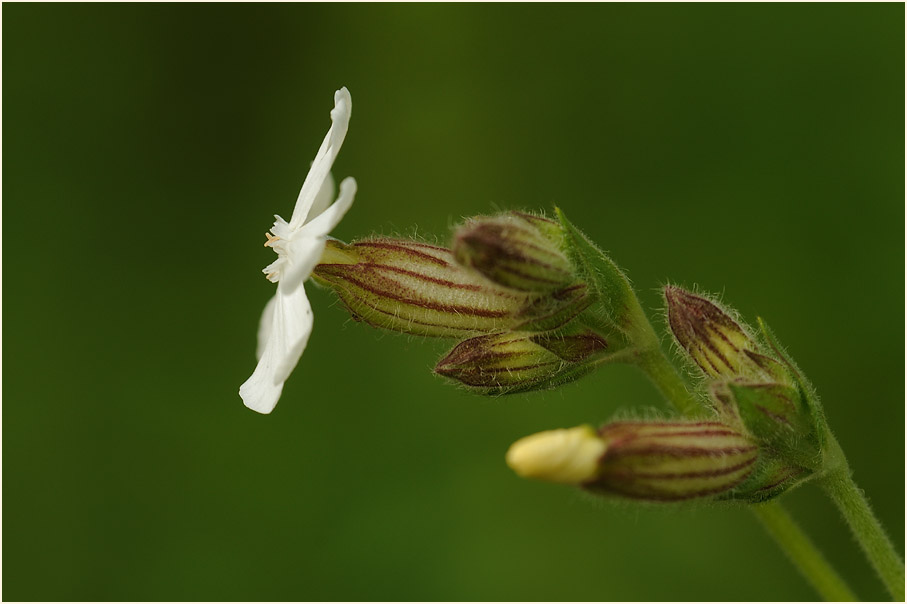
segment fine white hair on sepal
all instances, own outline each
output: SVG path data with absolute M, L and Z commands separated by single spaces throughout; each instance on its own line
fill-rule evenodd
M 332 124 L 313 161 L 302 186 L 289 223 L 277 215 L 264 245 L 277 252 L 277 258 L 263 270 L 268 280 L 277 284 L 277 292 L 266 305 L 259 323 L 256 352 L 258 363 L 252 375 L 240 388 L 239 393 L 246 406 L 260 413 L 270 413 L 278 402 L 285 382 L 301 357 L 313 328 L 313 313 L 302 283 L 308 279 L 323 253 L 328 234 L 339 222 L 352 205 L 356 190 L 356 182 L 351 176 L 341 181 L 338 198 L 331 204 L 335 188 L 331 169 L 347 133 L 352 104 L 349 92 L 344 86 L 334 94 L 335 107 L 331 112 Z

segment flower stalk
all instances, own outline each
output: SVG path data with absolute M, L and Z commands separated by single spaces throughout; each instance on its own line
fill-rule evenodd
M 905 569 L 903 560 L 896 550 L 888 535 L 873 512 L 864 493 L 853 480 L 850 469 L 843 458 L 843 453 L 835 438 L 829 434 L 832 448 L 832 455 L 841 457 L 842 464 L 836 471 L 820 481 L 820 485 L 838 508 L 868 560 L 886 587 L 894 601 L 905 601 Z
M 785 509 L 776 500 L 762 504 L 753 506 L 752 510 L 768 532 L 799 571 L 810 583 L 824 600 L 830 602 L 859 601 L 854 593 L 833 568 L 822 553 L 808 537 Z

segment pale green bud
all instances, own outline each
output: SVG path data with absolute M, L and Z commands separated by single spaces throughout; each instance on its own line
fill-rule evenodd
M 557 290 L 575 281 L 574 269 L 563 251 L 564 239 L 559 224 L 545 218 L 518 212 L 512 212 L 493 217 L 483 217 L 471 219 L 457 229 L 454 234 L 452 248 L 455 259 L 462 265 L 477 271 L 495 283 L 521 291 L 546 292 Z
M 597 355 L 607 349 L 608 343 L 592 331 L 574 335 L 554 336 L 524 332 L 508 332 L 474 337 L 459 343 L 435 366 L 435 372 L 485 394 L 503 394 L 552 388 L 579 378 L 595 368 L 591 362 Z
M 314 268 L 313 279 L 336 292 L 353 316 L 374 326 L 421 336 L 460 337 L 517 329 L 528 331 L 547 331 L 561 328 L 589 304 L 584 286 L 578 285 L 547 293 L 522 292 L 495 284 L 482 276 L 455 263 L 449 249 L 404 239 L 374 238 L 348 244 L 329 239 L 320 263 Z

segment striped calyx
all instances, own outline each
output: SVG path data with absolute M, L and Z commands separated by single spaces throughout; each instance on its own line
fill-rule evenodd
M 804 395 L 798 388 L 776 383 L 749 383 L 739 380 L 715 382 L 710 388 L 713 399 L 718 403 L 720 411 L 734 414 L 737 424 L 744 426 L 746 431 L 759 442 L 762 453 L 758 467 L 735 498 L 760 501 L 776 496 L 820 469 L 823 462 L 820 425 Z
M 815 431 L 815 425 L 808 408 L 799 390 L 791 386 L 775 383 L 751 383 L 740 381 L 729 381 L 712 384 L 712 396 L 721 401 L 729 401 L 742 422 L 750 433 L 760 439 L 770 443 L 782 443 L 793 441 L 800 443 Z
M 771 455 L 762 454 L 752 472 L 742 483 L 729 492 L 721 496 L 722 499 L 759 503 L 772 499 L 810 478 L 813 472 L 794 463 Z
M 716 303 L 704 297 L 696 295 L 675 286 L 666 286 L 664 290 L 669 326 L 676 340 L 694 362 L 709 376 L 715 378 L 727 378 L 744 377 L 757 380 L 791 382 L 790 378 L 782 364 L 758 351 L 759 347 L 756 342 L 731 316 Z
M 601 428 L 598 434 L 607 447 L 599 462 L 597 476 L 582 485 L 593 492 L 651 501 L 674 501 L 718 495 L 729 491 L 746 479 L 753 470 L 759 452 L 756 444 L 740 432 L 723 423 L 715 422 L 628 422 L 613 422 Z
M 465 338 L 481 334 L 517 329 L 536 331 L 559 329 L 588 305 L 585 287 L 577 286 L 546 293 L 520 291 L 493 283 L 481 275 L 457 264 L 448 249 L 406 239 L 386 238 L 371 238 L 349 244 L 330 239 L 319 264 L 314 268 L 313 279 L 336 292 L 353 316 L 374 326 L 421 336 Z
M 563 234 L 559 224 L 545 218 L 519 212 L 510 212 L 497 216 L 470 219 L 456 230 L 453 238 L 452 251 L 457 262 L 478 272 L 497 284 L 522 291 L 535 292 L 550 292 L 561 288 L 575 281 L 575 271 L 563 251 Z
M 594 365 L 590 362 L 607 349 L 608 343 L 600 336 L 591 332 L 562 336 L 551 336 L 526 332 L 505 332 L 474 337 L 460 342 L 435 366 L 435 372 L 485 394 L 503 394 L 551 388 L 579 378 L 593 369 Z

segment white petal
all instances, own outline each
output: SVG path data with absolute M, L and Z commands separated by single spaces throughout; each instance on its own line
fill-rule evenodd
M 256 359 L 260 360 L 264 353 L 265 348 L 271 332 L 273 317 L 277 299 L 276 293 L 268 302 L 265 307 L 261 316 L 257 336 Z
M 352 206 L 357 188 L 355 178 L 348 177 L 340 183 L 340 192 L 336 201 L 322 213 L 314 218 L 304 226 L 304 232 L 307 237 L 324 237 L 332 231 L 341 220 L 345 214 Z
M 321 214 L 328 207 L 329 207 L 334 199 L 336 189 L 334 180 L 332 174 L 329 172 L 309 212 L 309 217 L 315 217 Z
M 276 405 L 282 391 L 284 383 L 298 362 L 304 350 L 313 327 L 313 317 L 311 308 L 303 287 L 298 287 L 292 292 L 286 295 L 279 288 L 273 308 L 270 333 L 262 355 L 255 370 L 249 379 L 239 388 L 239 393 L 247 407 L 260 413 L 270 413 Z
M 322 256 L 326 243 L 325 237 L 309 237 L 303 233 L 299 233 L 287 245 L 286 263 L 283 267 L 278 287 L 278 292 L 289 293 L 301 287 L 302 283 L 309 277 Z
M 318 194 L 326 180 L 346 135 L 351 114 L 351 98 L 348 90 L 344 87 L 335 92 L 335 106 L 331 113 L 332 124 L 312 164 L 309 172 L 301 188 L 290 222 L 291 229 L 297 229 L 304 224 L 308 216 Z

